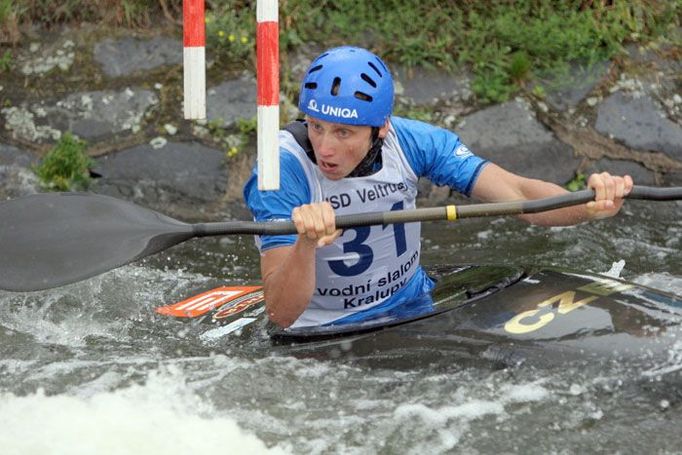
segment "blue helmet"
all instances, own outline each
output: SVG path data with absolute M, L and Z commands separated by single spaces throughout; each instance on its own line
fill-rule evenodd
M 387 66 L 378 56 L 364 49 L 356 47 L 344 46 L 326 51 L 313 61 L 307 71 L 302 82 L 299 100 L 299 110 L 312 117 L 330 122 L 355 125 L 382 127 L 392 112 L 394 90 L 392 77 Z

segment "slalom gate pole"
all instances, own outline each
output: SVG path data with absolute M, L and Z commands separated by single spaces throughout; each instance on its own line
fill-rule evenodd
M 184 119 L 206 119 L 206 114 L 205 41 L 206 43 L 204 0 L 183 0 L 183 49 Z
M 279 43 L 278 4 L 277 0 L 257 0 L 257 37 L 256 41 L 257 55 L 257 146 L 258 186 L 259 190 L 278 190 L 280 185 L 278 131 L 279 133 Z

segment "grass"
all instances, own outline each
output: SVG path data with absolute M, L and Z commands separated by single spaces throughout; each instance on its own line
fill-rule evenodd
M 87 143 L 66 132 L 35 169 L 36 174 L 45 188 L 55 191 L 67 191 L 75 189 L 86 189 L 90 181 L 89 167 L 93 164 L 91 159 L 86 153 Z
M 564 75 L 571 64 L 578 63 L 587 66 L 601 60 L 609 59 L 621 52 L 625 43 L 631 41 L 644 43 L 665 36 L 670 28 L 680 24 L 682 5 L 679 1 L 635 0 L 629 2 L 576 0 L 504 0 L 445 2 L 441 0 L 386 0 L 367 2 L 351 0 L 288 0 L 280 2 L 280 45 L 282 53 L 295 51 L 304 43 L 320 43 L 323 48 L 347 43 L 370 47 L 391 63 L 410 67 L 418 65 L 451 71 L 459 67 L 469 67 L 474 75 L 472 89 L 480 101 L 502 102 L 524 88 L 533 78 Z M 209 38 L 214 47 L 223 46 L 223 58 L 233 62 L 244 61 L 246 50 L 233 41 L 226 40 L 225 36 L 253 36 L 254 1 L 227 0 L 219 2 L 208 2 L 215 27 L 208 23 Z M 282 82 L 282 87 L 297 87 L 297 83 Z M 253 46 L 249 46 L 248 56 L 253 59 Z M 215 38 L 216 33 L 223 33 L 220 39 Z
M 568 182 L 565 186 L 566 189 L 573 192 L 585 189 L 587 185 L 587 175 L 581 173 L 577 173 L 572 180 Z
M 355 44 L 371 48 L 393 65 L 424 66 L 448 71 L 467 66 L 473 73 L 472 89 L 480 101 L 500 102 L 525 89 L 532 79 L 564 74 L 576 62 L 587 65 L 616 56 L 627 42 L 646 43 L 653 40 L 670 40 L 671 30 L 680 26 L 682 3 L 678 0 L 489 0 L 485 1 L 401 0 L 381 0 L 362 2 L 355 0 L 280 0 L 280 49 L 283 65 L 282 87 L 295 100 L 298 81 L 288 81 L 287 55 L 311 43 L 323 48 L 344 44 Z M 15 23 L 38 22 L 47 27 L 66 22 L 87 21 L 125 27 L 144 27 L 166 18 L 177 24 L 181 18 L 181 2 L 177 0 L 66 0 L 59 2 L 48 0 L 0 0 L 0 42 Z M 255 0 L 206 0 L 208 51 L 222 67 L 254 67 Z M 673 45 L 682 46 L 679 35 Z
M 65 23 L 90 22 L 116 26 L 137 27 L 145 27 L 151 25 L 154 17 L 159 17 L 163 5 L 167 1 L 147 0 L 62 0 L 58 1 L 50 0 L 0 0 L 0 24 L 4 24 L 4 18 L 13 13 L 21 23 L 38 23 L 45 27 L 50 27 Z M 5 12 L 3 17 L 4 4 L 9 4 L 9 13 Z M 181 12 L 181 6 L 175 9 Z
M 0 52 L 2 54 L 0 57 L 0 73 L 7 72 L 8 72 L 12 69 L 13 65 L 13 61 L 12 54 L 10 50 L 7 50 L 3 53 Z

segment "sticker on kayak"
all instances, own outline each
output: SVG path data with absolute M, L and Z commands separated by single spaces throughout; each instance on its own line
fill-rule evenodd
M 161 307 L 156 308 L 155 311 L 160 314 L 181 318 L 191 318 L 203 315 L 210 311 L 220 307 L 221 319 L 238 313 L 257 303 L 262 302 L 264 298 L 261 286 L 223 286 L 202 293 L 177 303 Z M 217 315 L 213 315 L 215 320 Z
M 223 319 L 241 312 L 254 305 L 264 301 L 264 294 L 262 290 L 258 290 L 238 298 L 233 301 L 231 301 L 229 305 L 223 305 L 212 317 L 213 320 Z

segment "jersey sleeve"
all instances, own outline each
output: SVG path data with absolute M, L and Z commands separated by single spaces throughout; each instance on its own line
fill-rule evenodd
M 258 182 L 257 167 L 254 168 L 243 190 L 244 199 L 253 216 L 255 221 L 262 222 L 280 220 L 290 220 L 292 211 L 295 207 L 305 204 L 310 203 L 311 197 L 310 189 L 300 162 L 290 152 L 280 148 L 280 189 L 276 191 L 258 191 Z M 293 245 L 296 241 L 297 235 L 265 235 L 256 237 L 256 244 L 261 252 L 277 247 Z
M 452 132 L 445 129 L 418 121 L 395 117 L 391 117 L 391 123 L 396 132 L 399 143 L 407 159 L 417 176 L 425 176 L 438 185 L 447 185 L 460 193 L 469 196 L 481 170 L 487 164 L 487 160 L 473 154 L 460 140 L 459 136 Z

